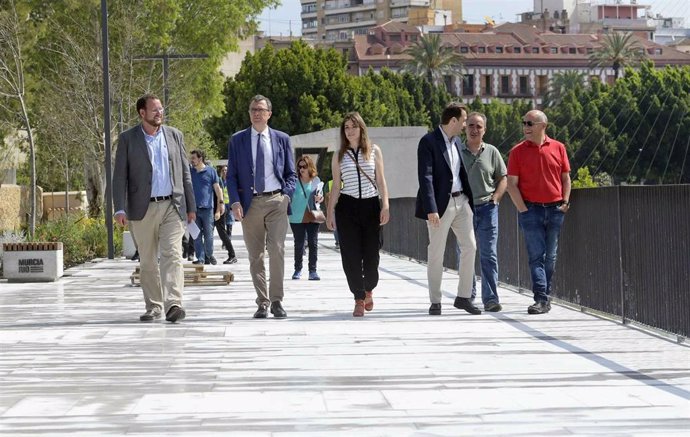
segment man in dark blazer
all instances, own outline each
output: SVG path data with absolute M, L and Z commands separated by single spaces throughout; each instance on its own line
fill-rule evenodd
M 267 318 L 270 304 L 270 312 L 277 318 L 284 318 L 288 316 L 282 306 L 284 269 L 284 246 L 288 225 L 288 218 L 290 198 L 295 189 L 296 179 L 293 157 L 289 136 L 283 132 L 268 128 L 268 122 L 272 113 L 272 106 L 269 99 L 261 95 L 255 95 L 248 106 L 252 126 L 234 134 L 228 143 L 228 162 L 227 187 L 234 219 L 242 223 L 243 237 L 247 247 L 252 279 L 257 295 L 256 302 L 258 306 L 253 318 Z M 267 286 L 264 257 L 264 248 L 268 248 L 270 273 L 269 285 Z
M 472 278 L 474 274 L 474 264 L 476 245 L 473 228 L 473 197 L 467 175 L 461 157 L 458 135 L 462 132 L 467 116 L 467 109 L 459 103 L 450 103 L 444 110 L 441 117 L 441 124 L 438 128 L 422 137 L 418 146 L 418 171 L 419 187 L 415 216 L 426 221 L 429 235 L 427 272 L 431 305 L 429 309 L 429 315 L 441 315 L 441 283 L 443 271 L 443 261 L 448 233 L 452 228 L 461 251 L 458 286 L 454 306 L 471 314 L 481 314 L 481 311 L 471 303 Z
M 160 318 L 164 309 L 167 321 L 174 322 L 184 319 L 186 314 L 182 304 L 184 280 L 181 243 L 187 222 L 194 221 L 196 208 L 189 167 L 182 133 L 175 128 L 163 125 L 163 108 L 159 99 L 148 93 L 137 100 L 136 108 L 142 122 L 123 133 L 119 136 L 113 178 L 113 194 L 116 222 L 123 226 L 127 224 L 137 242 L 140 258 L 140 280 L 147 310 L 139 319 L 146 322 Z M 158 259 L 160 252 L 160 267 Z

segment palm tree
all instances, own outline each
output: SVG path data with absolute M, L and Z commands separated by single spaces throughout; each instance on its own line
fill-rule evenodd
M 605 36 L 599 49 L 594 51 L 590 56 L 590 63 L 592 67 L 606 67 L 611 66 L 614 71 L 614 78 L 618 79 L 620 69 L 629 66 L 635 65 L 647 57 L 643 47 L 632 33 L 626 33 L 614 32 Z
M 439 85 L 443 82 L 443 77 L 449 75 L 460 74 L 462 71 L 462 56 L 455 51 L 453 47 L 442 45 L 442 41 L 439 34 L 427 34 L 420 37 L 415 44 L 407 48 L 404 53 L 412 58 L 403 63 L 402 69 L 416 75 L 425 77 L 430 84 Z
M 585 82 L 585 74 L 577 71 L 567 71 L 554 74 L 550 82 L 548 91 L 545 94 L 543 100 L 543 106 L 546 107 L 554 106 L 560 103 L 565 95 L 572 90 L 583 89 Z

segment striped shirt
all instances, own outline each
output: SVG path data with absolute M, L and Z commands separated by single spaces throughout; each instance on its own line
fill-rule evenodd
M 379 195 L 377 188 L 366 176 L 361 174 L 358 170 L 355 160 L 356 159 L 363 171 L 375 182 L 375 153 L 373 145 L 369 160 L 363 159 L 360 147 L 355 154 L 352 149 L 348 149 L 344 155 L 340 163 L 341 178 L 343 183 L 343 187 L 340 193 L 356 198 L 362 199 L 376 197 Z

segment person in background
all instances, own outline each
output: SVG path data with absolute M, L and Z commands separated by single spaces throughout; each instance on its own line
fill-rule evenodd
M 317 204 L 323 201 L 322 185 L 317 173 L 316 167 L 312 159 L 305 154 L 297 162 L 298 175 L 296 188 L 291 198 L 291 213 L 289 217 L 290 224 L 294 237 L 294 272 L 291 279 L 296 280 L 301 279 L 304 251 L 305 233 L 308 241 L 309 255 L 308 263 L 309 280 L 320 280 L 317 270 L 317 251 L 319 223 L 309 221 L 305 221 L 305 211 L 310 210 L 317 210 Z
M 190 157 L 191 169 L 191 175 L 197 207 L 196 223 L 201 232 L 194 241 L 197 260 L 193 264 L 218 264 L 213 254 L 213 228 L 215 220 L 223 214 L 224 210 L 223 196 L 220 187 L 217 173 L 212 167 L 205 164 L 205 154 L 200 150 L 193 150 Z
M 345 116 L 340 127 L 340 149 L 332 158 L 333 185 L 328 204 L 327 225 L 329 229 L 336 230 L 336 223 L 340 238 L 341 260 L 350 290 L 354 296 L 355 302 L 353 317 L 362 317 L 365 311 L 371 311 L 374 305 L 373 292 L 378 283 L 379 273 L 380 227 L 389 221 L 389 203 L 382 152 L 378 146 L 369 141 L 366 124 L 358 112 L 352 112 Z
M 219 183 L 223 197 L 222 201 L 225 206 L 223 213 L 215 220 L 214 225 L 222 242 L 223 246 L 228 251 L 228 257 L 222 264 L 232 264 L 237 262 L 236 255 L 230 237 L 227 232 L 227 216 L 232 215 L 228 207 L 229 197 L 226 184 L 227 170 L 227 166 L 223 166 L 219 168 Z M 230 224 L 230 226 L 230 231 L 232 228 Z

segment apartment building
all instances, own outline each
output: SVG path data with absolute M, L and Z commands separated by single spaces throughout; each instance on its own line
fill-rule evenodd
M 479 97 L 485 104 L 494 99 L 508 103 L 516 99 L 531 100 L 537 106 L 541 105 L 545 94 L 554 75 L 562 72 L 577 71 L 583 74 L 587 81 L 596 80 L 606 83 L 614 83 L 614 71 L 610 68 L 590 68 L 589 56 L 602 45 L 603 34 L 565 34 L 540 30 L 531 25 L 507 23 L 496 27 L 487 26 L 480 33 L 456 32 L 446 32 L 441 34 L 443 45 L 453 47 L 463 58 L 463 75 L 445 77 L 445 84 L 450 93 L 468 102 Z M 350 54 L 350 69 L 353 74 L 364 74 L 370 67 L 376 71 L 386 67 L 397 72 L 409 57 L 404 50 L 422 36 L 421 31 L 413 26 L 401 23 L 389 22 L 371 29 L 367 35 L 357 35 L 354 40 L 354 48 Z M 667 65 L 690 65 L 690 54 L 638 37 L 638 41 L 648 58 L 654 61 L 656 68 L 662 68 Z
M 306 38 L 312 38 L 318 41 L 335 41 L 352 40 L 355 35 L 366 35 L 369 29 L 375 26 L 392 20 L 417 26 L 445 26 L 451 29 L 462 23 L 462 0 L 301 0 L 301 7 L 302 35 Z

